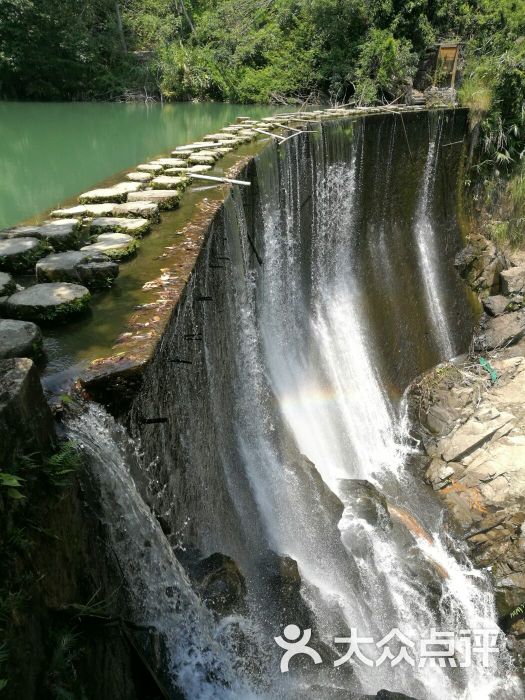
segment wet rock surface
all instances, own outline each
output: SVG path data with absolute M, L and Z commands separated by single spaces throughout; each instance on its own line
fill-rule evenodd
M 49 255 L 38 262 L 35 269 L 38 282 L 69 282 L 83 285 L 91 289 L 100 289 L 110 287 L 118 275 L 119 271 L 118 264 L 102 253 L 93 253 L 78 251 L 67 251 L 67 252 Z
M 90 229 L 92 233 L 116 232 L 125 233 L 132 236 L 141 237 L 150 230 L 151 224 L 148 219 L 140 218 L 112 217 L 99 217 L 92 220 Z
M 23 237 L 0 240 L 0 270 L 6 272 L 12 272 L 14 273 L 26 271 L 32 268 L 38 260 L 48 252 L 48 247 L 40 240 L 36 238 Z
M 8 317 L 24 320 L 47 322 L 63 322 L 83 312 L 88 308 L 90 300 L 90 294 L 87 288 L 81 285 L 66 283 L 45 283 L 35 285 L 12 295 L 6 299 L 2 306 L 3 310 Z
M 129 235 L 122 233 L 116 233 L 112 232 L 99 235 L 94 243 L 82 247 L 81 251 L 91 254 L 103 254 L 114 260 L 122 260 L 128 258 L 136 252 L 139 246 L 137 239 Z
M 42 335 L 40 329 L 34 323 L 9 319 L 0 319 L 0 359 L 4 359 L 18 357 L 32 357 L 40 355 L 42 351 Z

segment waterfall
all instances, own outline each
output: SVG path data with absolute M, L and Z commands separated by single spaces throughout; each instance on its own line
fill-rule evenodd
M 373 694 L 383 687 L 424 700 L 497 700 L 519 696 L 502 638 L 486 666 L 477 656 L 464 668 L 424 664 L 416 654 L 415 666 L 353 664 L 351 676 L 332 662 L 346 650 L 333 641 L 357 627 L 359 636 L 379 640 L 396 628 L 415 641 L 431 631 L 498 629 L 493 595 L 487 575 L 472 568 L 464 550 L 443 528 L 441 507 L 409 467 L 414 452 L 406 433 L 403 392 L 411 378 L 467 343 L 470 320 L 465 296 L 454 292 L 455 312 L 462 320 L 463 336 L 447 326 L 443 288 L 459 289 L 450 261 L 441 260 L 439 280 L 431 278 L 444 229 L 454 246 L 453 214 L 438 228 L 434 221 L 440 134 L 458 128 L 443 119 L 429 146 L 425 137 L 426 115 L 420 114 L 407 127 L 415 157 L 410 179 L 404 171 L 404 142 L 393 116 L 333 123 L 262 151 L 250 171 L 251 192 L 232 191 L 211 233 L 185 297 L 164 336 L 129 417 L 135 452 L 121 447 L 126 435 L 98 408 L 71 422 L 68 430 L 89 455 L 90 472 L 101 495 L 101 515 L 109 531 L 108 541 L 126 577 L 129 616 L 160 636 L 168 681 L 187 698 L 330 698 L 336 692 Z M 247 579 L 246 611 L 220 623 L 201 603 L 172 549 L 181 541 L 197 548 L 204 556 L 218 550 L 235 558 Z M 300 607 L 326 663 L 280 674 L 280 651 L 272 641 L 288 624 L 301 624 L 290 605 L 283 609 L 269 583 L 268 565 L 275 555 L 296 560 L 301 580 Z M 243 663 L 234 634 L 239 625 L 258 663 Z M 164 415 L 166 423 L 156 426 L 141 424 L 141 415 Z M 374 500 L 373 516 L 363 511 L 362 489 Z M 158 526 L 155 515 L 172 524 L 171 540 Z M 420 165 L 423 172 L 420 186 L 409 187 Z M 191 357 L 191 364 L 173 364 L 173 356 Z M 387 141 L 387 172 L 382 168 L 383 142 Z M 414 241 L 410 222 L 417 221 Z

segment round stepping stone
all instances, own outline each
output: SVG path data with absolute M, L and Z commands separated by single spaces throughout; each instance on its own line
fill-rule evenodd
M 164 174 L 171 176 L 180 176 L 183 174 L 188 175 L 191 173 L 204 173 L 210 170 L 212 170 L 212 166 L 206 165 L 196 165 L 198 166 L 193 166 L 184 169 L 180 168 L 175 168 L 166 170 Z
M 78 247 L 80 243 L 80 221 L 77 219 L 63 219 L 58 221 L 46 222 L 38 229 L 40 237 L 46 240 L 52 247 L 56 251 L 63 251 Z
M 151 225 L 149 219 L 135 218 L 102 217 L 93 219 L 91 223 L 91 233 L 100 234 L 108 231 L 125 233 L 135 237 L 141 237 L 150 230 Z
M 181 194 L 180 190 L 146 190 L 146 191 L 128 194 L 128 202 L 140 201 L 144 200 L 145 201 L 156 203 L 161 210 L 169 210 L 178 207 L 181 198 Z
M 139 182 L 144 183 L 148 182 L 152 179 L 153 175 L 147 172 L 135 171 L 137 172 L 133 172 L 127 173 L 126 178 L 131 181 Z
M 0 359 L 4 359 L 16 357 L 34 357 L 42 354 L 42 335 L 38 326 L 31 322 L 8 319 L 0 319 Z
M 109 188 L 102 188 L 89 191 L 79 196 L 79 204 L 107 203 L 112 202 L 117 203 L 126 201 L 127 195 L 130 193 L 136 192 L 142 187 L 141 183 L 128 182 L 126 183 L 121 183 Z
M 66 218 L 66 219 L 79 216 L 82 217 L 88 217 L 111 215 L 113 210 L 114 204 L 110 202 L 98 204 L 80 205 L 68 208 L 55 210 L 50 213 L 53 218 Z
M 19 226 L 8 229 L 2 230 L 2 238 L 19 238 L 26 237 L 41 238 L 39 226 L 33 225 L 29 226 Z
M 18 319 L 45 322 L 63 322 L 79 314 L 88 308 L 90 300 L 90 294 L 88 289 L 81 285 L 65 283 L 45 283 L 35 285 L 12 295 L 4 302 L 4 308 L 10 316 Z
M 62 253 L 52 254 L 39 261 L 36 266 L 36 276 L 38 282 L 67 282 L 81 284 L 91 289 L 103 289 L 111 286 L 119 273 L 118 264 L 102 253 L 92 253 L 80 251 L 68 251 Z
M 8 296 L 16 291 L 16 285 L 13 279 L 10 274 L 4 272 L 0 272 L 0 297 L 4 296 Z
M 122 260 L 132 255 L 137 251 L 139 244 L 137 240 L 131 236 L 121 233 L 106 233 L 97 237 L 96 242 L 92 244 L 82 247 L 81 250 L 90 253 L 102 253 L 115 260 Z
M 126 203 L 113 205 L 112 215 L 115 217 L 127 217 L 129 218 L 136 217 L 158 221 L 160 220 L 159 207 L 156 203 L 145 201 L 141 197 L 141 201 L 126 202 Z
M 191 165 L 208 165 L 213 166 L 215 163 L 215 159 L 216 158 L 200 154 L 193 154 L 189 156 L 188 161 Z
M 157 159 L 154 163 L 161 165 L 163 169 L 173 167 L 184 167 L 186 163 L 180 156 L 176 158 L 165 158 Z
M 159 174 L 164 170 L 163 166 L 156 162 L 151 162 L 153 163 L 149 163 L 138 165 L 136 169 L 138 171 L 149 173 L 153 175 Z
M 154 189 L 161 190 L 183 190 L 187 186 L 188 182 L 187 178 L 163 175 L 154 178 L 151 184 Z
M 49 251 L 48 245 L 44 242 L 35 238 L 12 238 L 10 239 L 0 240 L 0 270 L 10 272 L 22 272 L 33 268 L 37 261 Z

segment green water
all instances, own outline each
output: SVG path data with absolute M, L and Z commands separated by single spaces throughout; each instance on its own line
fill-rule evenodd
M 34 103 L 0 102 L 0 228 L 16 224 L 36 216 L 41 212 L 58 206 L 68 199 L 120 171 L 128 169 L 145 160 L 178 146 L 197 139 L 234 121 L 237 116 L 264 117 L 280 110 L 274 107 L 233 105 L 214 103 L 199 104 L 185 103 L 162 105 L 95 103 Z

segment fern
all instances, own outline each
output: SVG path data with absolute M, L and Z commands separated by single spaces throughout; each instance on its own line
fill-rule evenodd
M 63 487 L 70 485 L 71 481 L 71 475 L 78 470 L 81 464 L 81 459 L 74 442 L 63 442 L 58 451 L 46 460 L 43 469 L 46 474 L 54 486 Z
M 510 614 L 510 618 L 513 619 L 517 618 L 521 615 L 525 614 L 525 603 L 515 608 Z

